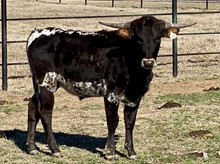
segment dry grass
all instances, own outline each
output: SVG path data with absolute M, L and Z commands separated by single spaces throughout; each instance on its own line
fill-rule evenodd
M 131 6 L 137 2 L 130 1 L 118 1 L 116 7 L 112 8 L 104 4 L 110 1 L 88 1 L 89 5 L 85 6 L 82 1 L 72 0 L 68 0 L 62 1 L 62 4 L 57 4 L 56 1 L 46 0 L 41 0 L 37 2 L 34 0 L 30 1 L 20 0 L 15 1 L 8 1 L 8 18 L 25 18 L 48 17 L 80 16 L 115 15 L 122 15 L 164 13 L 170 13 L 171 11 L 170 3 L 166 2 L 145 2 L 144 8 L 135 8 Z M 132 20 L 137 17 L 122 17 L 118 18 L 110 18 L 88 19 L 78 19 L 56 20 L 18 21 L 8 21 L 8 41 L 21 40 L 25 40 L 34 28 L 54 27 L 78 29 L 86 31 L 94 31 L 106 28 L 96 23 L 100 20 L 115 22 L 123 22 Z M 178 40 L 179 44 L 178 52 L 181 53 L 204 52 L 212 52 L 219 51 L 219 47 L 220 39 L 219 35 L 205 35 L 201 36 L 180 36 Z M 208 32 L 206 31 L 214 32 L 219 30 L 220 25 L 219 18 L 219 14 L 209 14 L 205 15 L 182 15 L 178 16 L 178 22 L 197 22 L 197 25 L 187 29 L 183 29 L 182 32 Z M 25 50 L 27 48 L 23 42 L 18 44 L 8 44 L 8 62 L 14 62 L 27 61 Z M 196 5 L 200 6 L 200 3 L 185 3 L 181 2 L 179 5 L 178 12 L 192 11 L 203 11 L 203 9 L 193 7 Z M 19 67 L 9 66 L 9 76 L 19 76 L 21 71 L 25 75 L 29 75 L 29 71 L 26 66 Z M 163 39 L 160 54 L 171 54 L 171 41 L 168 39 Z M 220 3 L 210 3 L 210 8 L 213 10 L 220 10 Z M 158 16 L 158 17 L 169 21 L 171 20 L 171 16 Z M 209 60 L 216 59 L 216 56 L 204 56 L 204 60 L 208 59 Z M 201 58 L 197 56 L 195 57 L 181 57 L 180 61 L 184 61 L 190 58 Z M 170 62 L 170 58 L 163 58 L 158 61 Z M 104 5 L 101 8 L 100 5 Z M 15 72 L 10 70 L 16 70 Z
M 139 159 L 135 163 L 220 163 L 216 153 L 219 148 L 219 114 L 219 105 L 204 105 L 200 103 L 194 106 L 185 105 L 180 109 L 172 109 L 160 111 L 156 110 L 161 104 L 154 104 L 155 98 L 161 95 L 180 93 L 200 93 L 212 86 L 219 87 L 220 81 L 220 61 L 219 54 L 215 55 L 179 57 L 179 74 L 177 78 L 172 77 L 172 58 L 158 58 L 158 67 L 154 70 L 155 76 L 149 92 L 144 98 L 141 105 L 135 129 L 135 145 L 139 155 Z M 107 133 L 102 98 L 92 98 L 79 101 L 77 97 L 71 96 L 61 89 L 56 94 L 56 101 L 53 119 L 53 125 L 56 137 L 59 143 L 64 156 L 62 159 L 56 159 L 43 153 L 35 156 L 30 156 L 25 153 L 27 109 L 27 101 L 22 101 L 26 98 L 29 98 L 33 93 L 28 64 L 23 66 L 8 66 L 8 70 L 9 78 L 8 83 L 9 87 L 7 92 L 0 91 L 0 102 L 6 102 L 0 106 L 0 133 L 9 130 L 16 136 L 9 137 L 9 141 L 0 137 L 0 162 L 9 163 L 44 163 L 107 163 L 104 159 L 99 157 L 103 154 L 99 150 L 103 148 Z M 57 4 L 57 0 L 40 0 L 37 2 L 34 0 L 8 0 L 8 18 L 71 16 L 106 15 L 135 14 L 146 14 L 171 12 L 171 4 L 166 2 L 145 2 L 143 9 L 137 8 L 141 4 L 136 1 L 116 1 L 115 8 L 111 8 L 111 1 L 88 1 L 88 5 L 84 7 L 84 2 L 75 0 L 63 0 L 61 4 Z M 8 22 L 8 40 L 26 40 L 32 29 L 52 26 L 66 28 L 79 29 L 89 31 L 94 31 L 105 28 L 97 23 L 99 20 L 121 22 L 128 21 L 137 17 L 121 17 L 117 18 L 82 19 L 31 21 L 15 21 Z M 178 53 L 185 53 L 215 51 L 219 51 L 220 44 L 220 39 L 219 35 L 205 35 L 203 36 L 179 36 L 178 43 L 179 41 Z M 178 16 L 179 22 L 198 22 L 195 26 L 182 30 L 182 32 L 197 32 L 218 31 L 220 26 L 219 14 L 207 15 L 184 15 Z M 14 62 L 27 61 L 25 50 L 25 44 L 8 44 L 8 62 Z M 212 131 L 215 135 L 214 139 L 203 140 L 187 137 L 187 133 L 197 129 L 207 129 Z M 205 3 L 186 3 L 180 2 L 178 12 L 195 11 L 204 11 Z M 120 123 L 117 132 L 119 138 L 117 148 L 121 153 L 125 153 L 123 148 L 124 138 L 124 130 L 122 110 L 124 106 L 120 106 Z M 210 156 L 209 160 L 193 157 L 189 157 L 185 154 L 195 150 L 206 150 Z M 40 123 L 38 129 L 38 144 L 44 152 L 48 152 L 42 132 L 44 131 Z M 160 54 L 171 54 L 171 41 L 163 38 Z M 220 10 L 220 3 L 210 3 L 210 10 Z M 114 163 L 133 163 L 122 157 Z M 171 16 L 160 16 L 161 19 L 171 20 Z M 24 76 L 24 78 L 14 78 L 18 76 Z

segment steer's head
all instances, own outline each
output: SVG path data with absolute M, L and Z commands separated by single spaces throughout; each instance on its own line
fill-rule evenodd
M 162 37 L 166 37 L 172 39 L 176 38 L 176 37 L 180 30 L 178 29 L 182 28 L 194 25 L 194 24 L 185 25 L 173 24 L 156 18 L 152 16 L 144 16 L 142 17 L 134 20 L 130 22 L 122 23 L 109 23 L 99 22 L 100 24 L 115 28 L 118 28 L 118 35 L 127 39 L 131 39 L 140 52 L 139 51 L 140 57 L 140 66 L 146 69 L 152 69 L 155 65 L 156 67 L 156 60 L 160 46 L 161 40 Z

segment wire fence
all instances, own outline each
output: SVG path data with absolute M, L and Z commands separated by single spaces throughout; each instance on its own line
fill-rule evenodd
M 46 20 L 50 20 L 71 19 L 90 19 L 103 18 L 124 17 L 132 17 L 143 16 L 143 14 L 136 14 L 128 15 L 130 14 L 122 15 L 103 15 L 97 16 L 93 15 L 89 16 L 80 16 L 58 17 L 47 17 L 25 18 L 11 18 L 7 19 L 7 15 L 6 0 L 2 0 L 1 4 L 2 18 L 1 16 L 2 28 L 2 42 L 0 42 L 2 45 L 2 64 L 0 64 L 2 67 L 2 90 L 7 90 L 7 66 L 10 65 L 21 65 L 28 64 L 28 62 L 26 61 L 19 62 L 7 63 L 7 44 L 15 44 L 26 43 L 26 40 L 14 40 L 8 41 L 7 38 L 7 22 L 12 21 L 27 21 Z M 173 44 L 173 53 L 171 54 L 165 54 L 158 56 L 161 57 L 173 57 L 173 76 L 177 76 L 178 71 L 177 70 L 177 56 L 181 56 L 200 55 L 205 55 L 220 54 L 220 52 L 205 52 L 189 53 L 177 54 L 177 44 L 174 39 Z M 176 0 L 172 0 L 172 13 L 156 13 L 151 15 L 158 16 L 172 15 L 172 19 L 173 23 L 177 23 L 177 15 L 185 15 L 206 14 L 219 14 L 220 12 L 220 11 L 215 11 L 193 12 L 177 12 L 177 2 Z M 220 32 L 199 32 L 195 33 L 182 33 L 179 35 L 207 35 L 220 34 Z M 143 3 L 143 0 L 141 0 L 141 3 Z M 58 1 L 61 3 L 61 0 Z M 208 0 L 205 1 L 208 3 Z M 87 0 L 84 1 L 87 2 Z M 114 2 L 114 0 L 111 1 Z
M 204 0 L 205 6 L 206 11 L 209 7 L 209 0 L 205 0 L 205 2 Z M 144 0 L 140 0 L 140 8 L 143 8 L 144 2 Z M 110 0 L 112 8 L 113 7 L 115 6 L 115 0 Z M 85 0 L 84 3 L 86 6 L 88 4 L 88 0 Z M 62 2 L 62 0 L 59 0 L 58 3 L 61 4 Z M 37 1 L 39 0 L 35 0 Z
M 12 21 L 27 21 L 46 20 L 52 20 L 71 19 L 87 19 L 106 18 L 125 17 L 134 17 L 143 16 L 143 14 L 131 14 L 133 15 L 127 14 L 124 14 L 120 15 L 103 15 L 95 16 L 97 15 L 85 16 L 78 16 L 60 17 L 45 17 L 27 18 L 11 18 L 7 19 L 7 22 Z M 206 12 L 180 12 L 176 14 L 179 15 L 186 15 L 207 14 L 219 14 L 220 12 L 220 11 L 208 11 Z M 192 33 L 181 33 L 178 35 L 213 35 L 220 34 L 220 32 L 196 32 Z M 199 55 L 216 54 L 220 54 L 220 52 L 200 52 L 196 53 L 192 53 L 182 54 L 178 54 L 178 56 L 184 56 Z M 13 44 L 26 43 L 26 40 L 14 40 L 8 41 L 7 39 L 7 44 Z M 28 64 L 28 62 L 26 61 L 21 61 L 23 62 L 19 62 L 7 63 L 7 65 L 19 65 Z M 156 13 L 151 15 L 158 16 L 163 16 L 172 15 L 172 13 Z M 174 56 L 171 54 L 165 54 L 163 55 L 158 56 L 160 57 L 169 57 Z M 1 45 L 4 42 L 0 42 Z M 3 20 L 1 19 L 0 19 L 1 22 Z M 1 62 L 0 65 L 1 66 L 2 66 Z

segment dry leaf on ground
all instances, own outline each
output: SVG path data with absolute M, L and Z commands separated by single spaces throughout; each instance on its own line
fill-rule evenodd
M 188 154 L 188 155 L 197 157 L 201 157 L 205 159 L 208 159 L 208 153 L 207 153 L 203 151 L 195 151 Z
M 161 106 L 162 107 L 160 107 L 156 109 L 170 108 L 178 107 L 182 107 L 180 103 L 177 103 L 172 101 L 168 101 L 168 102 Z
M 208 89 L 204 89 L 204 91 L 220 91 L 220 87 L 211 87 Z
M 190 137 L 201 138 L 206 139 L 214 137 L 213 133 L 207 130 L 198 130 L 196 131 L 192 131 L 188 134 Z

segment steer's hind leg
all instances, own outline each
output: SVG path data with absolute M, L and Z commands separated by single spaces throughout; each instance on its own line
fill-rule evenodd
M 108 134 L 106 146 L 107 152 L 105 157 L 109 160 L 113 160 L 116 159 L 115 153 L 116 151 L 114 137 L 116 128 L 117 128 L 119 120 L 118 113 L 118 109 L 119 105 L 108 101 L 105 97 L 104 99 L 105 105 L 106 116 L 108 129 Z
M 31 154 L 36 154 L 38 152 L 37 147 L 35 143 L 36 127 L 40 117 L 38 110 L 39 105 L 40 107 L 39 94 L 37 93 L 35 93 L 29 101 L 28 108 L 28 131 L 27 138 L 28 152 Z
M 47 90 L 45 87 L 41 87 L 40 90 L 41 99 L 40 114 L 41 120 L 44 128 L 48 143 L 48 145 L 54 156 L 61 157 L 60 150 L 55 139 L 52 129 L 52 113 L 54 102 L 54 96 L 52 92 Z

